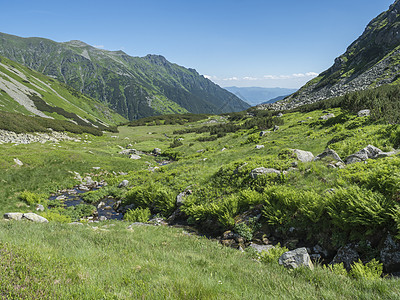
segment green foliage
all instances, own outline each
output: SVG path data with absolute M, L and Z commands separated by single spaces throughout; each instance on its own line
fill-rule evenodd
M 182 153 L 178 151 L 170 149 L 167 149 L 162 152 L 162 156 L 166 157 L 171 160 L 176 161 L 180 160 L 182 157 Z
M 265 264 L 273 263 L 277 263 L 280 256 L 282 256 L 284 253 L 289 251 L 289 249 L 285 247 L 281 247 L 280 243 L 279 243 L 272 248 L 271 248 L 267 251 L 262 251 L 260 254 L 260 258 L 259 258 L 262 263 L 267 263 Z
M 288 187 L 271 187 L 264 192 L 264 196 L 263 215 L 266 219 L 268 224 L 275 225 L 293 226 L 300 225 L 304 226 L 311 223 L 316 223 L 321 219 L 326 207 L 326 203 L 323 197 L 314 191 L 301 191 Z
M 71 223 L 72 221 L 71 216 L 60 213 L 60 211 L 58 210 L 46 210 L 48 211 L 41 212 L 41 216 L 45 218 L 49 221 L 51 222 L 64 223 Z
M 382 120 L 390 124 L 396 124 L 400 123 L 400 102 L 396 100 L 400 98 L 400 87 L 397 85 L 384 85 L 377 88 L 349 93 L 343 96 L 320 101 L 293 109 L 292 111 L 310 112 L 316 110 L 323 110 L 340 107 L 345 110 L 355 113 L 363 109 L 371 109 L 371 115 L 370 119 L 373 121 Z M 360 119 L 348 125 L 348 129 L 353 129 L 368 122 L 368 118 L 360 118 Z M 328 120 L 330 125 L 337 120 L 331 120 L 333 121 Z
M 144 208 L 144 209 L 139 207 L 133 210 L 134 209 L 129 209 L 124 215 L 124 220 L 131 222 L 140 222 L 144 223 L 148 221 L 151 216 L 151 212 L 149 208 Z
M 337 275 L 343 276 L 347 276 L 348 274 L 346 269 L 345 268 L 343 263 L 338 263 L 340 264 L 333 264 L 323 265 L 323 268 L 328 270 Z
M 29 205 L 31 206 L 37 204 L 42 204 L 46 205 L 47 203 L 47 198 L 45 194 L 37 194 L 33 192 L 28 191 L 24 190 L 19 196 L 19 199 L 25 202 Z
M 251 241 L 253 237 L 253 235 L 260 227 L 260 223 L 258 223 L 258 219 L 255 217 L 247 219 L 247 222 L 242 222 L 235 224 L 234 229 L 234 231 L 244 238 L 249 241 Z
M 399 169 L 400 165 L 400 158 L 395 157 L 389 160 L 382 159 L 380 160 L 369 160 L 367 164 L 353 164 L 340 171 L 341 178 L 347 182 L 353 183 L 368 189 L 379 192 L 384 195 L 389 199 L 397 199 L 400 188 L 398 184 L 400 177 Z
M 81 220 L 79 219 L 88 217 L 92 216 L 95 213 L 96 209 L 93 205 L 85 204 L 79 204 L 75 206 L 72 206 L 68 207 L 64 210 L 60 212 L 71 219 L 71 220 L 76 221 Z
M 82 198 L 85 202 L 93 204 L 103 199 L 108 196 L 111 196 L 118 199 L 122 197 L 123 191 L 123 190 L 118 188 L 115 186 L 108 186 L 97 190 L 87 192 L 82 195 Z
M 184 144 L 178 139 L 174 139 L 174 140 L 170 145 L 169 147 L 172 148 L 176 148 L 181 146 Z
M 328 201 L 327 208 L 328 213 L 331 218 L 334 225 L 346 231 L 354 230 L 354 227 L 359 226 L 366 229 L 377 230 L 386 224 L 389 220 L 388 209 L 389 211 L 388 202 L 382 194 L 356 186 L 350 186 L 347 188 L 339 188 L 327 196 Z
M 176 124 L 182 125 L 188 123 L 196 122 L 201 121 L 206 119 L 210 116 L 206 114 L 169 114 L 167 115 L 163 115 L 147 117 L 132 121 L 126 124 L 126 125 L 134 127 L 135 126 L 142 126 L 163 125 L 178 125 Z
M 167 216 L 171 214 L 175 208 L 176 196 L 170 189 L 160 184 L 153 184 L 151 185 L 143 185 L 138 187 L 134 187 L 125 194 L 123 201 L 125 205 L 133 204 L 137 207 L 144 209 L 149 207 L 154 214 L 160 213 L 164 216 Z
M 383 269 L 383 265 L 378 261 L 374 259 L 364 265 L 362 261 L 360 260 L 357 262 L 353 263 L 349 272 L 349 276 L 352 278 L 359 279 L 378 280 L 382 275 Z
M 103 134 L 101 130 L 93 127 L 76 125 L 76 124 L 63 120 L 59 120 L 37 117 L 26 116 L 19 114 L 0 111 L 0 129 L 11 131 L 18 133 L 37 132 L 50 132 L 48 128 L 50 128 L 56 131 L 66 131 L 77 134 L 88 133 L 96 136 L 100 136 Z M 18 122 L 14 122 L 17 118 Z

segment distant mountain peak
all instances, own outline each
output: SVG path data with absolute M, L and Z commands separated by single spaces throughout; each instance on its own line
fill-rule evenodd
M 126 118 L 135 119 L 154 115 L 178 113 L 221 113 L 245 110 L 250 106 L 237 97 L 200 75 L 193 69 L 189 69 L 170 62 L 164 56 L 151 54 L 144 57 L 132 57 L 121 50 L 117 51 L 110 51 L 96 48 L 78 40 L 74 40 L 63 43 L 59 43 L 41 38 L 22 38 L 0 33 L 0 54 L 8 58 L 61 81 L 79 91 L 105 103 Z
M 76 47 L 86 47 L 90 46 L 91 48 L 91 46 L 79 40 L 72 40 L 68 42 L 65 42 L 65 44 Z

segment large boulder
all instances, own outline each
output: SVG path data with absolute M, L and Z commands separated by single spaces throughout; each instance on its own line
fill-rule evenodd
M 331 264 L 336 264 L 343 263 L 345 268 L 349 270 L 350 269 L 352 264 L 360 258 L 359 254 L 358 253 L 355 249 L 355 245 L 353 244 L 349 244 L 344 246 L 339 249 L 336 255 L 330 263 Z
M 313 270 L 314 268 L 309 255 L 306 248 L 302 247 L 304 248 L 299 248 L 292 251 L 285 252 L 280 258 L 279 257 L 278 263 L 283 266 L 290 269 L 295 269 L 299 267 L 307 267 Z
M 400 244 L 399 242 L 394 240 L 390 234 L 389 233 L 384 243 L 384 245 L 380 252 L 380 259 L 383 264 L 385 271 L 386 272 L 391 273 L 396 272 L 400 272 Z
M 294 155 L 299 161 L 304 162 L 310 162 L 314 160 L 314 156 L 311 152 L 297 149 L 292 149 L 292 151 Z
M 45 218 L 41 216 L 34 213 L 24 213 L 22 217 L 22 219 L 26 219 L 33 222 L 42 223 L 48 223 L 49 221 Z
M 343 162 L 339 155 L 334 150 L 327 148 L 321 153 L 317 155 L 314 159 L 314 161 L 317 161 L 322 159 L 327 158 L 333 159 L 340 162 Z
M 23 213 L 5 213 L 4 215 L 4 219 L 13 220 L 21 220 L 23 215 Z
M 346 158 L 346 164 L 350 164 L 364 161 L 368 159 L 374 159 L 380 157 L 384 152 L 380 149 L 372 145 L 368 145 L 368 146 L 355 153 L 351 155 Z M 385 155 L 388 156 L 388 155 L 389 154 Z
M 275 169 L 269 168 L 261 167 L 259 168 L 253 169 L 250 173 L 250 177 L 254 179 L 255 179 L 259 176 L 265 175 L 268 174 L 275 174 L 280 175 L 281 173 L 281 172 Z

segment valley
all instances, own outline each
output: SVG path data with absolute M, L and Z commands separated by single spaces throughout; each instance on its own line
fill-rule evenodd
M 180 38 L 188 48 L 194 43 L 198 58 L 205 54 L 210 61 L 203 61 L 216 74 L 202 75 L 197 71 L 171 62 L 161 55 L 130 56 L 123 50 L 111 51 L 75 39 L 65 42 L 0 33 L 0 229 L 0 299 L 400 299 L 400 114 L 399 55 L 400 0 L 396 0 L 388 9 L 370 22 L 363 33 L 335 61 L 334 65 L 298 89 L 221 87 L 213 82 L 242 84 L 282 82 L 286 87 L 316 75 L 295 62 L 298 72 L 289 72 L 285 62 L 303 51 L 296 36 L 296 55 L 284 52 L 294 47 L 282 47 L 270 37 L 267 45 L 256 33 L 256 42 L 243 42 L 236 36 L 241 30 L 211 38 L 224 22 L 204 33 L 208 21 L 184 14 L 175 19 L 158 6 L 147 7 L 139 30 L 133 24 L 124 43 L 135 35 L 135 50 L 143 47 L 138 41 L 148 32 L 146 43 L 170 49 L 167 54 L 180 53 L 183 61 L 191 61 L 185 47 L 174 38 L 176 45 L 167 38 L 170 31 L 188 30 Z M 293 75 L 261 75 L 261 62 L 251 50 L 255 44 L 271 56 L 271 70 L 280 56 L 282 71 L 269 73 Z M 130 24 L 142 19 L 138 8 L 126 3 Z M 234 54 L 245 56 L 246 62 L 233 61 Z M 42 11 L 27 14 L 41 13 L 51 20 L 52 12 Z M 108 18 L 100 25 L 115 26 Z M 275 38 L 291 39 L 280 32 Z M 236 38 L 244 47 L 234 48 Z M 217 52 L 219 42 L 224 46 L 223 52 Z M 216 71 L 221 62 L 227 70 Z M 259 22 L 252 11 L 250 21 Z M 242 18 L 246 16 L 244 7 L 239 11 Z M 232 66 L 236 63 L 244 69 L 239 71 Z M 271 52 L 277 44 L 281 53 Z M 118 21 L 124 20 L 120 11 Z

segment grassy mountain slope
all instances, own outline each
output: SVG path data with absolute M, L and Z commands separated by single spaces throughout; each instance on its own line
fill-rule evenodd
M 84 126 L 104 127 L 113 126 L 125 120 L 125 119 L 100 102 L 82 94 L 71 88 L 53 79 L 32 70 L 8 59 L 0 56 L 0 111 L 30 115 L 59 120 L 71 121 L 76 124 Z
M 109 51 L 98 49 L 79 41 L 72 41 L 64 43 L 57 43 L 53 41 L 41 38 L 22 38 L 0 33 L 0 54 L 49 76 L 56 78 L 81 92 L 108 104 L 119 113 L 129 119 L 135 119 L 152 115 L 189 112 L 194 113 L 219 113 L 242 110 L 249 107 L 245 102 L 200 75 L 194 70 L 185 68 L 169 62 L 162 56 L 150 55 L 142 58 L 129 56 L 122 51 Z
M 272 107 L 285 109 L 311 103 L 333 97 L 341 96 L 349 92 L 368 89 L 387 84 L 399 84 L 400 64 L 400 37 L 399 33 L 400 25 L 400 1 L 396 0 L 394 4 L 390 6 L 389 10 L 382 13 L 368 24 L 363 34 L 355 41 L 350 45 L 345 53 L 336 59 L 333 66 L 310 81 L 297 92 Z

